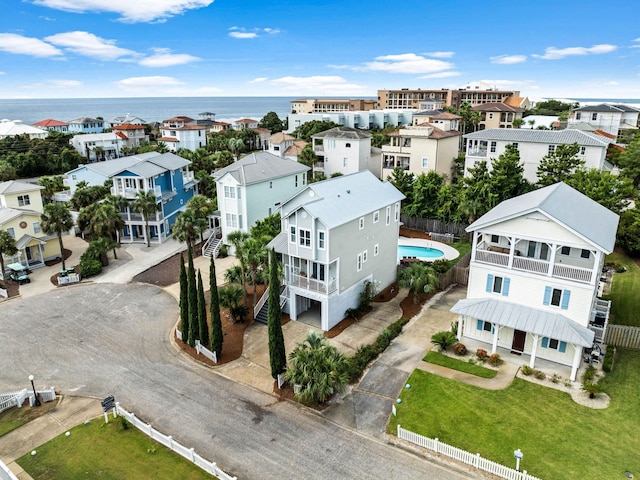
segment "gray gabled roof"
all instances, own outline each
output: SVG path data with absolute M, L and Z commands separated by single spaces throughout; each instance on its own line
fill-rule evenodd
M 303 164 L 289 159 L 283 158 L 265 151 L 250 154 L 242 158 L 236 162 L 213 173 L 213 175 L 216 181 L 228 174 L 232 175 L 240 184 L 246 185 L 306 172 L 311 169 Z
M 627 105 L 619 104 L 606 104 L 593 105 L 580 107 L 573 110 L 573 111 L 590 112 L 604 112 L 602 113 L 611 112 L 640 112 L 638 109 L 631 107 Z
M 191 162 L 172 153 L 145 152 L 146 153 L 82 165 L 77 168 L 66 173 L 68 175 L 84 168 L 98 172 L 106 177 L 110 178 L 124 171 L 128 171 L 147 178 L 164 172 L 170 170 L 177 170 L 183 167 L 191 164 Z
M 353 174 L 340 176 L 308 185 L 306 189 L 293 198 L 303 197 L 309 200 L 293 209 L 303 208 L 316 218 L 320 219 L 329 229 L 351 221 L 379 209 L 404 199 L 404 195 L 388 182 L 382 182 L 367 169 Z M 283 205 L 282 214 L 284 218 L 294 210 L 288 210 L 288 202 Z
M 38 190 L 43 190 L 44 187 L 31 183 L 12 180 L 8 180 L 10 181 L 0 182 L 0 195 L 7 194 L 24 192 Z
M 614 140 L 600 135 L 575 129 L 568 129 L 556 131 L 549 130 L 525 129 L 513 129 L 496 128 L 479 131 L 462 136 L 467 139 L 474 139 L 492 141 L 523 142 L 553 144 L 570 144 L 577 143 L 582 146 L 599 146 L 605 148 Z
M 24 215 L 28 215 L 40 217 L 41 214 L 39 212 L 31 210 L 27 210 L 12 208 L 0 208 L 0 225 L 12 220 L 17 217 Z
M 339 126 L 334 128 L 312 135 L 312 138 L 333 138 L 356 139 L 364 139 L 372 137 L 372 134 L 361 130 L 350 127 L 343 126 Z
M 466 230 L 470 232 L 498 223 L 535 212 L 539 212 L 554 220 L 607 254 L 613 252 L 619 216 L 583 194 L 562 182 L 509 199 L 502 202 L 470 225 Z
M 570 319 L 559 314 L 499 300 L 487 298 L 472 298 L 459 301 L 449 310 L 453 313 L 484 320 L 488 322 L 507 327 L 585 347 L 591 347 L 594 339 L 594 332 Z

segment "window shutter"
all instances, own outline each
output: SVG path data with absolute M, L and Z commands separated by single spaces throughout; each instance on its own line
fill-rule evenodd
M 492 292 L 493 285 L 493 281 L 494 277 L 492 274 L 488 274 L 487 277 L 486 288 L 486 292 L 490 293 L 491 292 Z
M 549 340 L 548 337 L 543 337 L 542 340 L 541 344 L 542 348 L 548 348 L 548 344 Z
M 549 305 L 552 291 L 552 289 L 550 286 L 546 286 L 545 289 L 543 303 L 545 305 Z
M 477 330 L 483 331 L 483 320 L 479 319 L 477 321 Z
M 565 310 L 568 309 L 568 306 L 571 292 L 568 290 L 564 290 L 561 303 L 561 309 Z
M 510 278 L 506 277 L 503 280 L 502 295 L 504 296 L 508 296 L 509 292 Z
M 566 351 L 566 342 L 560 342 L 559 346 L 559 350 L 561 353 L 565 353 Z

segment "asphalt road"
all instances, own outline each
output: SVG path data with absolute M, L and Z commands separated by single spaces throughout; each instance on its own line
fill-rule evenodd
M 365 479 L 370 478 L 451 480 L 472 477 L 464 473 L 448 470 L 412 454 L 341 427 L 325 418 L 247 387 L 232 382 L 190 361 L 170 346 L 169 333 L 178 316 L 177 302 L 161 289 L 147 285 L 94 284 L 69 287 L 29 298 L 16 299 L 0 304 L 0 392 L 28 387 L 28 375 L 33 374 L 38 388 L 54 386 L 63 393 L 102 398 L 112 394 L 125 408 L 160 430 L 209 459 L 240 479 Z

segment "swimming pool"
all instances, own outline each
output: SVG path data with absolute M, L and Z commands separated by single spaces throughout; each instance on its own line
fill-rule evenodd
M 398 258 L 399 260 L 405 257 L 416 257 L 420 259 L 438 259 L 444 257 L 444 253 L 440 250 L 432 248 L 410 245 L 398 245 Z

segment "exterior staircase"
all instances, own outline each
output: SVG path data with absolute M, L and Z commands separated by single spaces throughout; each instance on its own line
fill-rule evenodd
M 263 324 L 267 324 L 268 318 L 268 288 L 263 295 L 256 305 L 256 307 L 254 310 L 254 320 Z M 287 287 L 283 285 L 280 288 L 280 303 L 281 309 L 286 302 L 287 294 Z
M 202 254 L 204 257 L 211 258 L 211 257 L 216 258 L 218 255 L 220 248 L 222 244 L 222 239 L 217 238 L 214 236 L 210 236 L 205 243 L 203 249 Z

